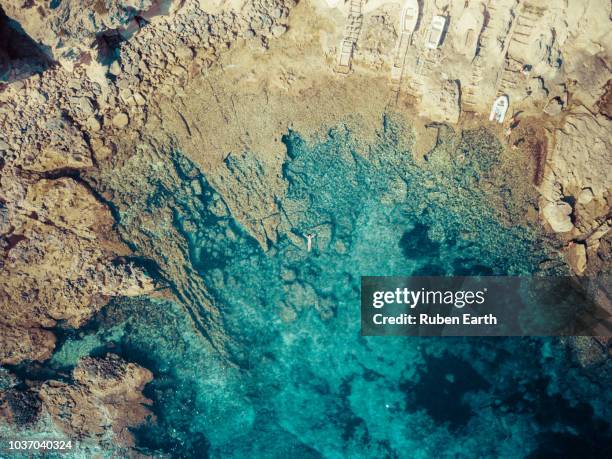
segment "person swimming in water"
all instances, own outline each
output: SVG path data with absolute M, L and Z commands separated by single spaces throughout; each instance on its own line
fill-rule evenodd
M 312 248 L 312 240 L 314 237 L 314 235 L 310 233 L 309 233 L 305 235 L 305 236 L 307 240 L 307 251 L 310 252 Z

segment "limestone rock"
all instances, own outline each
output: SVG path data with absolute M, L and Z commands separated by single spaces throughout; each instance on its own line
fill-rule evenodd
M 283 25 L 275 25 L 271 28 L 271 32 L 274 37 L 278 37 L 284 34 L 287 30 L 287 26 Z
M 18 162 L 25 170 L 37 172 L 48 172 L 66 168 L 81 169 L 93 166 L 89 148 L 82 134 L 73 121 L 61 114 L 52 112 L 42 126 L 38 126 L 33 138 L 20 148 L 21 156 Z M 74 102 L 80 105 L 80 98 Z M 77 109 L 82 112 L 81 106 Z
M 7 234 L 10 232 L 12 226 L 10 220 L 9 221 L 10 214 L 9 210 L 6 205 L 0 202 L 0 235 Z
M 4 324 L 0 322 L 0 334 L 3 336 L 0 340 L 0 364 L 5 365 L 10 364 L 14 365 L 26 360 L 32 360 L 41 362 L 47 360 L 51 355 L 55 347 L 55 336 L 51 332 L 37 328 L 25 328 L 19 327 L 9 324 Z
M 122 70 L 120 65 L 119 62 L 115 60 L 109 67 L 109 73 L 115 76 L 117 76 L 121 74 Z
M 460 91 L 457 81 L 445 80 L 438 85 L 430 86 L 430 94 L 432 101 L 429 105 L 421 107 L 421 114 L 425 117 L 454 124 L 458 122 L 460 113 Z
M 602 239 L 605 235 L 609 233 L 612 228 L 612 218 L 600 225 L 587 239 L 587 246 L 590 248 L 597 249 L 599 245 L 600 239 Z
M 52 327 L 60 320 L 73 327 L 79 327 L 104 304 L 104 298 L 120 294 L 132 295 L 153 289 L 150 280 L 139 270 L 123 264 L 111 263 L 116 254 L 127 250 L 112 235 L 113 218 L 106 206 L 98 201 L 85 186 L 68 177 L 55 180 L 44 179 L 31 184 L 24 193 L 17 209 L 12 210 L 11 233 L 3 238 L 0 253 L 2 260 L 0 267 L 0 331 L 0 362 L 15 364 L 27 359 L 44 360 L 49 357 L 55 342 L 53 334 L 42 329 Z
M 52 52 L 54 59 L 60 62 L 68 69 L 72 69 L 83 52 L 89 52 L 95 43 L 97 38 L 107 31 L 120 30 L 128 36 L 130 24 L 138 12 L 146 11 L 153 5 L 152 0 L 135 0 L 102 1 L 86 0 L 51 2 L 44 0 L 31 0 L 25 3 L 18 0 L 7 0 L 2 3 L 3 8 L 8 16 L 19 23 L 28 35 L 45 46 Z
M 125 127 L 129 124 L 129 118 L 127 114 L 122 112 L 115 115 L 112 120 L 112 125 L 117 128 L 121 129 Z
M 550 100 L 544 109 L 544 112 L 550 116 L 555 117 L 553 116 L 558 116 L 561 112 L 563 108 L 563 103 L 559 98 L 555 98 Z
M 565 123 L 562 128 L 556 132 L 556 143 L 550 159 L 552 172 L 554 173 L 555 179 L 567 193 L 578 194 L 584 187 L 589 187 L 595 196 L 602 196 L 610 185 L 610 164 L 612 164 L 612 140 L 608 134 L 612 127 L 612 122 L 601 116 L 594 117 L 584 111 L 580 111 L 567 116 Z
M 548 155 L 541 192 L 546 201 L 558 201 L 563 195 L 576 197 L 577 205 L 576 226 L 579 232 L 588 237 L 589 232 L 600 224 L 610 212 L 609 195 L 612 188 L 612 177 L 610 173 L 612 161 L 612 139 L 609 134 L 612 125 L 612 121 L 601 115 L 594 116 L 583 108 L 567 115 L 562 128 L 555 131 L 554 149 Z
M 574 228 L 571 219 L 572 208 L 568 203 L 562 202 L 557 202 L 555 203 L 550 203 L 545 206 L 543 210 L 543 215 L 545 219 L 550 225 L 554 232 L 561 233 L 569 232 Z
M 130 428 L 135 427 L 152 415 L 145 405 L 150 402 L 142 394 L 143 387 L 152 380 L 151 372 L 137 365 L 125 362 L 117 356 L 111 354 L 103 358 L 82 358 L 73 372 L 74 384 L 55 381 L 48 381 L 41 386 L 39 396 L 42 402 L 42 410 L 51 417 L 54 424 L 70 438 L 80 440 L 94 439 L 103 443 L 117 442 L 122 445 L 131 446 L 135 443 Z
M 586 269 L 587 265 L 587 258 L 586 247 L 584 244 L 576 243 L 572 243 L 567 250 L 567 260 L 570 265 L 575 273 L 579 274 L 583 274 Z
M 13 380 L 8 387 L 0 387 L 0 425 L 6 423 L 19 429 L 24 429 L 32 428 L 39 418 L 41 407 L 41 403 L 37 395 L 36 391 L 27 389 L 19 389 L 15 387 L 20 381 L 13 375 L 8 376 Z
M 192 59 L 194 56 L 193 50 L 187 46 L 182 45 L 184 46 L 179 46 L 175 52 L 176 56 L 179 60 L 186 61 Z
M 593 196 L 593 191 L 589 188 L 585 188 L 583 189 L 582 189 L 578 196 L 577 201 L 578 199 L 578 203 L 585 205 L 590 203 L 593 199 L 594 195 Z
M 56 180 L 41 179 L 30 187 L 26 196 L 28 209 L 35 212 L 39 219 L 53 223 L 56 227 L 63 228 L 85 238 L 94 237 L 93 234 L 97 231 L 109 230 L 114 221 L 107 208 L 102 204 L 89 192 L 85 186 L 70 178 L 61 178 Z
M 93 116 L 87 119 L 87 126 L 91 132 L 98 132 L 101 128 L 101 124 L 99 120 L 95 117 Z

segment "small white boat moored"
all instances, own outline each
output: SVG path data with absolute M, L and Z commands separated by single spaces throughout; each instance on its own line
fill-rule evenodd
M 499 123 L 503 123 L 506 113 L 509 107 L 509 99 L 507 95 L 500 95 L 495 101 L 492 107 L 489 119 L 491 121 L 495 121 Z
M 401 19 L 401 29 L 402 33 L 412 33 L 416 28 L 418 20 L 419 12 L 419 6 L 417 0 L 407 0 L 404 5 L 402 12 Z
M 427 32 L 427 35 L 425 43 L 425 47 L 431 49 L 437 49 L 440 45 L 446 24 L 447 18 L 443 16 L 435 15 L 437 16 L 433 16 L 431 23 Z
M 342 2 L 342 0 L 326 0 L 326 2 L 329 8 L 335 8 L 340 6 Z

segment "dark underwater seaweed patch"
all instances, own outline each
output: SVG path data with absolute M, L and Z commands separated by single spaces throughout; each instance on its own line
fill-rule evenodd
M 410 411 L 424 409 L 427 413 L 436 423 L 447 424 L 450 430 L 455 430 L 466 425 L 475 413 L 474 408 L 463 398 L 468 392 L 487 391 L 491 385 L 468 363 L 448 353 L 440 357 L 428 357 L 426 361 L 426 370 L 421 373 L 419 381 L 415 384 L 406 383 L 399 386 L 406 394 L 407 405 Z
M 439 257 L 440 247 L 440 243 L 436 241 L 432 241 L 427 235 L 428 227 L 420 223 L 417 223 L 412 229 L 405 232 L 402 236 L 399 243 L 405 257 L 409 259 L 414 258 L 418 259 L 429 258 L 435 259 Z

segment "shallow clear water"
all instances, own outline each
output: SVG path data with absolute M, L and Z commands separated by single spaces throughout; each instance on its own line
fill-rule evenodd
M 389 126 L 377 145 L 361 152 L 346 131 L 334 131 L 323 143 L 309 144 L 292 132 L 285 139 L 289 156 L 282 171 L 289 188 L 281 203 L 281 236 L 266 252 L 224 209 L 225 204 L 203 175 L 198 176 L 205 193 L 191 197 L 175 220 L 189 242 L 191 263 L 205 282 L 223 318 L 225 356 L 217 354 L 193 328 L 183 307 L 171 302 L 144 298 L 112 302 L 92 326 L 86 337 L 68 339 L 52 361 L 58 367 L 71 366 L 79 355 L 112 351 L 149 367 L 156 375 L 146 392 L 155 402 L 157 423 L 139 428 L 137 435 L 141 447 L 186 457 L 498 457 L 524 457 L 563 448 L 585 453 L 609 441 L 609 397 L 584 376 L 558 341 L 551 339 L 494 339 L 361 337 L 359 333 L 359 282 L 362 275 L 530 274 L 546 255 L 538 235 L 526 227 L 508 228 L 500 223 L 479 183 L 494 164 L 500 147 L 484 131 L 468 134 L 461 145 L 466 159 L 457 162 L 442 149 L 417 166 Z M 257 170 L 257 160 L 251 154 L 228 158 L 228 169 L 243 171 Z M 306 251 L 304 234 L 316 234 L 311 252 Z M 177 168 L 189 162 L 181 156 Z

